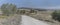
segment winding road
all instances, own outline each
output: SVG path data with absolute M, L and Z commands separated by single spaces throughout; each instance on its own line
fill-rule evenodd
M 38 20 L 26 15 L 21 15 L 22 17 L 22 23 L 21 21 L 22 24 L 20 25 L 50 25 L 46 23 L 46 22 Z

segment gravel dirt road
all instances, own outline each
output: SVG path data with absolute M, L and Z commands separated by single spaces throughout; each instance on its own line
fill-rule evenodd
M 20 25 L 50 25 L 46 23 L 46 22 L 38 20 L 26 15 L 22 15 L 22 23 L 21 21 L 22 24 Z

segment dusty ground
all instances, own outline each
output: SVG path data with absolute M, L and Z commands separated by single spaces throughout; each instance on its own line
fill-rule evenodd
M 21 16 L 19 15 L 14 15 L 16 16 L 8 17 L 9 18 L 0 19 L 0 25 L 19 25 L 21 20 Z
M 6 18 L 4 19 L 0 19 L 0 25 L 20 25 L 22 17 L 21 19 L 21 15 L 14 15 L 16 16 Z M 51 25 L 60 25 L 60 22 L 52 20 L 53 19 L 49 19 L 47 20 L 42 17 L 42 18 L 43 19 L 39 18 L 41 16 L 38 17 L 37 15 L 33 15 L 34 16 L 31 15 L 29 15 L 30 17 L 32 16 L 33 19 L 34 17 L 35 19 L 43 21 Z M 26 19 L 26 21 L 27 21 L 27 20 Z

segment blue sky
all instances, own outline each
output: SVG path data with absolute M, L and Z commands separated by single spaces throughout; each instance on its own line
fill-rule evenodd
M 19 7 L 28 7 L 39 8 L 60 8 L 60 0 L 0 0 L 0 5 L 2 5 L 4 3 L 11 3 L 15 4 Z

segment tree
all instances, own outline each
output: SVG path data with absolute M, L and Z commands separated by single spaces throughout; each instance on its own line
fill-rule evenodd
M 9 4 L 3 4 L 1 7 L 1 8 L 3 12 L 3 14 L 6 14 L 8 10 L 7 10 L 6 6 Z
M 11 10 L 12 10 L 12 14 L 16 14 L 17 10 L 17 9 L 16 5 L 10 4 Z
M 11 14 L 15 14 L 16 13 L 16 9 L 17 9 L 16 5 L 12 4 L 10 4 L 6 3 L 8 4 L 3 4 L 1 7 L 2 10 L 4 15 L 8 15 L 9 16 Z

